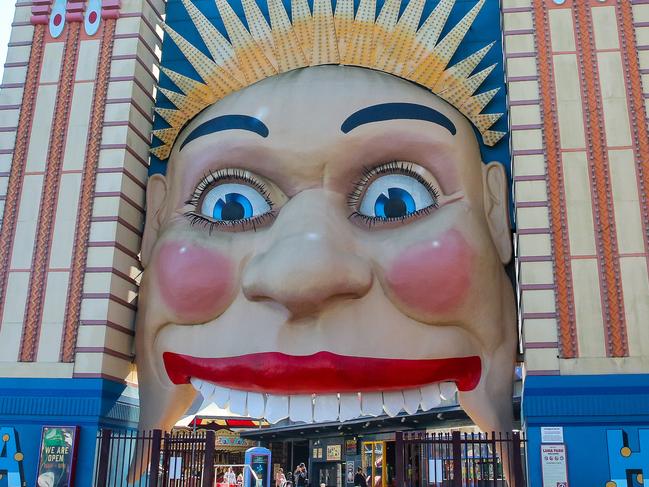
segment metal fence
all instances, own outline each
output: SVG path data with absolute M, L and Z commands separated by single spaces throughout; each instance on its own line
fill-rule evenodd
M 395 446 L 395 487 L 526 487 L 525 468 L 526 441 L 517 431 L 510 434 L 462 434 L 458 432 L 446 434 L 404 433 L 397 432 Z M 215 433 L 211 431 L 195 433 L 188 432 L 164 433 L 159 430 L 148 432 L 126 431 L 114 431 L 104 428 L 98 436 L 94 487 L 213 487 L 215 478 L 214 454 L 215 450 Z
M 179 432 L 171 434 L 156 430 L 148 432 L 126 431 L 116 431 L 105 429 L 99 433 L 97 440 L 97 450 L 94 487 L 191 487 L 212 486 L 214 482 L 214 467 L 215 433 L 211 431 L 197 433 Z
M 396 433 L 396 486 L 404 487 L 526 487 L 525 469 L 526 439 L 517 432 L 502 434 L 464 434 L 454 432 L 450 434 Z

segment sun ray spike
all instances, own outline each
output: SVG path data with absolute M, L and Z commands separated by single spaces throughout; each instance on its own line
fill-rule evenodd
M 168 123 L 170 127 L 177 129 L 183 126 L 185 122 L 186 117 L 182 113 L 175 109 L 161 108 L 155 108 L 155 113 Z
M 398 76 L 410 70 L 409 60 L 415 47 L 416 37 L 415 37 L 424 6 L 426 0 L 411 0 L 406 7 L 390 37 L 389 43 L 390 47 L 383 56 L 383 63 L 377 63 L 387 71 Z
M 165 144 L 150 149 L 150 152 L 155 156 L 161 160 L 165 160 L 169 157 L 170 149 L 169 145 Z
M 352 26 L 351 35 L 354 41 L 350 46 L 349 64 L 353 65 L 371 67 L 374 59 L 374 29 L 376 10 L 376 0 L 361 0 Z
M 475 19 L 484 4 L 485 0 L 479 0 L 478 2 L 450 32 L 436 45 L 432 51 L 424 48 L 424 58 L 418 59 L 415 57 L 417 64 L 413 72 L 409 75 L 418 82 L 427 86 L 435 86 L 437 82 L 442 75 Z
M 178 130 L 172 127 L 170 128 L 159 129 L 152 131 L 153 135 L 168 145 L 172 142 L 176 135 Z
M 439 3 L 427 18 L 417 33 L 417 40 L 423 49 L 429 52 L 433 50 L 438 41 L 442 31 L 455 4 L 455 0 L 441 0 Z M 419 53 L 415 53 L 417 58 Z
M 161 71 L 185 94 L 191 92 L 199 85 L 204 85 L 200 82 L 179 73 L 173 71 L 165 67 L 161 67 Z
M 442 67 L 446 67 L 460 45 L 469 29 L 473 23 L 484 4 L 485 0 L 480 0 L 465 16 L 442 40 L 438 45 L 436 45 L 434 50 L 446 64 Z
M 314 39 L 311 63 L 312 66 L 326 64 L 339 64 L 339 58 L 331 1 L 329 0 L 314 0 L 313 5 L 313 13 L 312 17 L 314 26 Z
M 215 97 L 212 91 L 209 86 L 183 75 L 173 71 L 164 67 L 161 67 L 161 71 L 186 95 L 198 95 L 208 100 Z
M 273 43 L 280 72 L 284 72 L 301 67 L 307 66 L 308 64 L 297 37 L 292 27 L 289 17 L 281 0 L 267 0 L 271 25 L 271 34 L 273 38 Z
M 462 105 L 457 108 L 469 118 L 472 119 L 476 115 L 482 112 L 500 90 L 500 88 L 496 88 L 473 96 L 467 99 Z
M 481 114 L 474 116 L 473 121 L 479 131 L 483 132 L 487 132 L 503 115 L 502 113 L 496 113 L 494 114 Z
M 221 67 L 241 84 L 245 83 L 245 78 L 243 74 L 236 65 L 234 50 L 229 42 L 190 0 L 183 0 L 183 4 L 190 17 L 207 48 L 214 62 Z
M 234 50 L 235 56 L 246 77 L 247 81 L 251 84 L 259 80 L 276 74 L 276 70 L 272 64 L 263 53 L 250 34 L 243 25 L 238 17 L 226 0 L 216 0 L 217 7 Z
M 218 66 L 214 62 L 168 25 L 163 23 L 163 28 L 196 70 L 199 75 L 205 83 L 209 83 L 212 77 L 212 74 Z
M 488 45 L 447 69 L 439 79 L 433 89 L 435 92 L 443 90 L 443 86 L 452 86 L 459 80 L 465 79 L 469 78 L 475 69 L 493 46 L 496 42 L 493 42 Z
M 497 66 L 496 64 L 493 64 L 471 76 L 466 80 L 464 84 L 471 90 L 471 95 L 473 95 L 484 82 Z
M 460 105 L 465 100 L 471 97 L 475 93 L 495 67 L 497 65 L 492 65 L 479 72 L 467 79 L 459 80 L 444 91 L 438 92 L 440 96 L 453 105 Z
M 352 31 L 354 19 L 354 0 L 337 0 L 334 17 L 336 34 L 340 58 L 340 62 L 344 64 L 349 64 L 350 54 L 351 52 L 349 39 L 350 39 Z
M 291 21 L 302 50 L 306 57 L 307 62 L 311 65 L 314 37 L 314 29 L 312 15 L 307 0 L 291 0 Z
M 188 98 L 184 95 L 180 93 L 160 87 L 159 88 L 159 92 L 163 94 L 172 104 L 178 108 L 185 105 Z
M 400 11 L 401 0 L 385 0 L 376 21 L 375 36 L 375 42 L 377 50 L 377 57 L 380 53 L 380 51 L 386 47 L 386 39 L 390 33 L 392 33 L 397 23 L 399 11 Z
M 275 51 L 271 29 L 261 11 L 255 0 L 242 0 L 242 5 L 250 34 L 255 43 L 260 47 L 266 58 L 272 64 L 274 69 L 278 71 L 278 64 Z
M 497 144 L 506 134 L 505 132 L 497 131 L 488 131 L 483 134 L 483 141 L 487 146 L 491 147 Z

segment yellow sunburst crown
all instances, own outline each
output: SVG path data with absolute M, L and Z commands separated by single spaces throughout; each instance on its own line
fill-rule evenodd
M 175 140 L 183 126 L 203 109 L 228 95 L 262 79 L 303 67 L 330 64 L 353 65 L 388 73 L 421 85 L 451 104 L 467 117 L 480 132 L 486 145 L 494 146 L 506 133 L 489 129 L 503 115 L 481 113 L 500 89 L 475 94 L 497 64 L 472 74 L 494 44 L 490 44 L 449 67 L 450 62 L 486 0 L 481 0 L 440 40 L 441 35 L 456 0 L 441 0 L 426 19 L 421 23 L 425 0 L 410 0 L 400 17 L 401 0 L 386 0 L 376 17 L 376 0 L 361 0 L 354 16 L 354 0 L 337 0 L 334 13 L 331 0 L 313 0 L 313 12 L 309 7 L 307 0 L 291 0 L 291 20 L 281 0 L 267 0 L 270 25 L 255 0 L 242 0 L 247 29 L 226 0 L 214 0 L 230 40 L 225 38 L 219 31 L 190 0 L 181 0 L 209 52 L 210 58 L 167 24 L 162 26 L 201 78 L 200 82 L 166 68 L 161 68 L 181 92 L 159 89 L 175 108 L 156 108 L 156 113 L 168 123 L 170 127 L 152 131 L 163 142 L 151 152 L 161 160 L 168 158 Z

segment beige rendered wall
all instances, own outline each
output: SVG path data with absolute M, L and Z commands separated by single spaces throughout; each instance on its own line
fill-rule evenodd
M 649 330 L 645 324 L 649 305 L 647 213 L 647 166 L 645 97 L 647 81 L 643 71 L 649 67 L 647 56 L 649 5 L 610 0 L 566 1 L 559 5 L 553 0 L 503 0 L 506 64 L 510 96 L 515 207 L 517 219 L 518 263 L 526 373 L 531 375 L 633 373 L 646 372 L 649 361 Z
M 68 18 L 63 33 L 55 39 L 49 33 L 50 1 L 18 1 L 0 99 L 0 204 L 12 207 L 4 213 L 0 240 L 0 278 L 0 377 L 102 377 L 125 381 L 132 371 L 135 300 L 140 269 L 138 257 L 142 225 L 154 91 L 160 53 L 162 0 L 122 0 L 116 5 L 107 1 L 98 33 L 89 36 L 82 26 L 84 2 L 68 2 Z M 17 133 L 26 134 L 24 148 L 14 147 Z M 26 74 L 31 66 L 36 81 L 30 84 Z

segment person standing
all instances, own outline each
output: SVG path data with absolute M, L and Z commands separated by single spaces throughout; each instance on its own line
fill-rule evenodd
M 295 471 L 294 478 L 295 485 L 298 487 L 307 487 L 308 485 L 307 471 L 304 463 L 301 463 Z
M 354 477 L 354 486 L 357 487 L 367 487 L 367 483 L 365 475 L 364 475 L 361 467 L 358 467 L 356 473 Z
M 279 468 L 275 476 L 275 487 L 283 487 L 286 483 L 286 477 L 282 468 Z
M 228 469 L 224 476 L 224 482 L 232 486 L 236 485 L 237 481 L 236 480 L 236 475 L 233 470 L 232 467 L 228 467 Z

